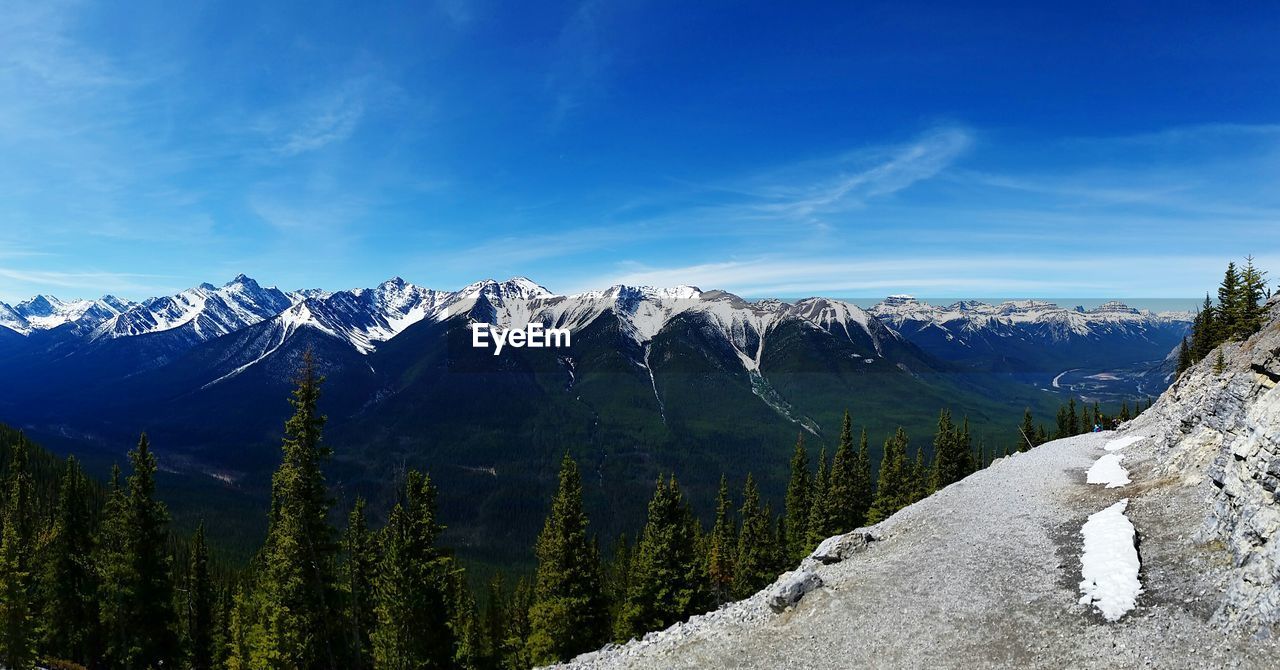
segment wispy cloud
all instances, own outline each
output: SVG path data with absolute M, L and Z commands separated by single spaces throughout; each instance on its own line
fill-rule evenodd
M 356 130 L 365 113 L 367 84 L 361 80 L 347 81 L 335 89 L 314 97 L 291 109 L 269 115 L 260 121 L 260 129 L 271 141 L 273 151 L 280 156 L 289 157 L 321 149 L 329 145 L 347 140 Z
M 33 292 L 53 287 L 73 289 L 95 297 L 105 293 L 128 293 L 153 290 L 157 284 L 154 280 L 166 278 L 160 275 L 136 273 L 100 272 L 86 271 L 78 272 L 38 271 L 0 267 L 0 277 L 8 281 L 12 286 L 9 292 L 16 296 L 22 294 L 18 292 L 28 287 Z

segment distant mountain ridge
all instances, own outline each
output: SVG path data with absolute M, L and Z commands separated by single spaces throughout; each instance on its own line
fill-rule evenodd
M 305 352 L 311 351 L 327 379 L 323 401 L 340 486 L 376 498 L 401 466 L 418 466 L 440 476 L 441 502 L 461 546 L 491 557 L 510 546 L 527 547 L 544 511 L 530 501 L 544 500 L 560 456 L 568 449 L 594 475 L 589 493 L 601 510 L 606 534 L 634 526 L 657 473 L 678 471 L 693 497 L 710 503 L 721 471 L 738 480 L 751 471 L 767 494 L 779 493 L 786 474 L 779 470 L 799 432 L 818 445 L 831 443 L 846 408 L 870 434 L 874 459 L 883 436 L 903 425 L 923 449 L 942 406 L 971 419 L 974 433 L 1002 446 L 1025 406 L 1047 419 L 1074 385 L 1054 386 L 1065 370 L 1099 360 L 1099 352 L 1127 365 L 1163 358 L 1177 327 L 1118 306 L 1082 313 L 1044 305 L 987 306 L 967 303 L 949 312 L 903 302 L 898 313 L 827 298 L 747 300 L 728 292 L 687 286 L 664 288 L 622 285 L 570 295 L 557 294 L 526 278 L 479 281 L 456 290 L 434 290 L 396 278 L 364 289 L 282 291 L 241 275 L 221 286 L 208 284 L 140 302 L 34 300 L 0 308 L 0 379 L 0 418 L 55 446 L 119 454 L 145 428 L 168 469 L 241 495 L 266 495 L 292 379 Z M 572 330 L 572 345 L 564 349 L 474 349 L 470 325 L 482 322 L 515 329 L 534 322 Z

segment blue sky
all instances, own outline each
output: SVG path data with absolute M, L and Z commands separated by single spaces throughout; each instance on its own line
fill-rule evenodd
M 1006 3 L 960 8 L 941 3 L 521 2 L 446 0 L 433 3 L 85 3 L 56 1 L 5 3 L 0 29 L 0 301 L 34 295 L 144 297 L 245 273 L 286 288 L 370 286 L 394 274 L 435 288 L 454 288 L 481 278 L 526 275 L 561 293 L 617 283 L 692 284 L 758 296 L 923 294 L 1155 297 L 1194 296 L 1215 283 L 1226 260 L 1250 254 L 1280 273 L 1280 4 L 1168 3 Z

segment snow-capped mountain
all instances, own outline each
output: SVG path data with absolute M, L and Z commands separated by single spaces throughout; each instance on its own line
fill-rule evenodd
M 80 331 L 86 331 L 130 308 L 134 304 L 111 295 L 106 295 L 96 300 L 61 300 L 54 296 L 37 295 L 12 307 L 0 302 L 0 326 L 24 335 L 37 331 L 46 331 L 71 323 Z
M 241 274 L 221 287 L 206 283 L 171 296 L 152 298 L 131 307 L 97 326 L 90 335 L 90 339 L 113 339 L 167 331 L 180 331 L 193 342 L 205 341 L 234 332 L 276 315 L 294 304 L 289 296 L 275 287 L 262 287 L 256 281 Z
M 1123 375 L 1139 375 L 1160 365 L 1160 360 L 1188 331 L 1193 316 L 1186 312 L 1155 312 L 1135 309 L 1114 300 L 1092 309 L 1066 308 L 1048 301 L 1020 300 L 992 304 L 976 301 L 961 301 L 938 307 L 905 295 L 890 296 L 869 310 L 874 316 L 935 357 L 961 364 L 975 371 L 1029 374 L 1034 382 L 1063 389 L 1061 377 L 1069 373 L 1076 376 L 1105 375 L 1114 378 L 1123 367 Z M 1145 384 L 1142 393 L 1160 391 Z M 1084 386 L 1097 389 L 1098 378 Z

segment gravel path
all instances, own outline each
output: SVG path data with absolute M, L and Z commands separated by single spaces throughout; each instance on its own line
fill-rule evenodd
M 568 668 L 883 668 L 1074 667 L 1088 668 L 1273 667 L 1280 645 L 1228 636 L 1207 623 L 1218 602 L 1226 553 L 1219 547 L 1194 545 L 1190 538 L 1206 514 L 1204 483 L 1147 480 L 1149 460 L 1138 444 L 1124 449 L 1134 483 L 1114 489 L 1085 485 L 1085 472 L 1116 434 L 1109 432 L 1056 441 L 1008 458 L 896 514 L 879 526 L 884 538 L 845 561 L 817 568 L 824 585 L 781 614 L 772 614 L 758 596 L 631 644 L 577 658 Z M 1110 625 L 1092 608 L 1079 604 L 1081 527 L 1087 516 L 1127 496 L 1131 500 L 1128 515 L 1138 529 L 1144 590 L 1134 611 Z

